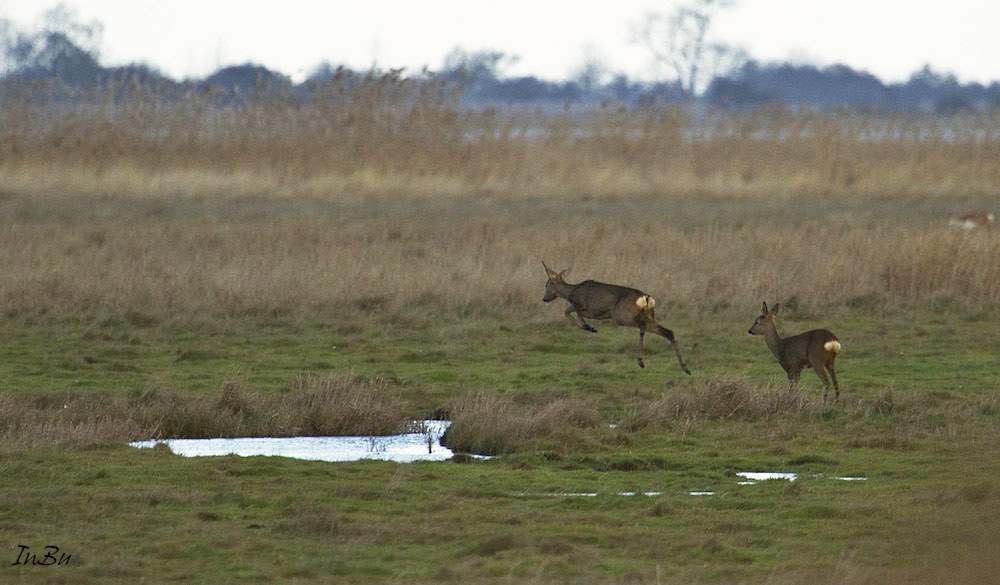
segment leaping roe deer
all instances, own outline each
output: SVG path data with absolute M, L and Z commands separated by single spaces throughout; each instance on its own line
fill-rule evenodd
M 823 400 L 827 400 L 830 383 L 826 373 L 828 370 L 835 390 L 835 402 L 839 397 L 840 391 L 835 369 L 835 359 L 842 346 L 838 339 L 831 331 L 824 329 L 816 329 L 785 338 L 779 336 L 774 321 L 780 307 L 777 303 L 770 311 L 765 301 L 762 309 L 762 313 L 755 321 L 749 330 L 749 335 L 762 335 L 768 347 L 788 376 L 790 391 L 798 385 L 801 371 L 807 366 L 811 366 L 821 380 L 824 386 Z
M 654 315 L 655 300 L 646 293 L 633 288 L 587 280 L 576 284 L 567 283 L 564 278 L 567 270 L 557 273 L 543 263 L 548 279 L 546 283 L 543 301 L 549 303 L 559 297 L 571 303 L 565 312 L 566 317 L 576 326 L 586 331 L 597 333 L 596 329 L 586 322 L 584 318 L 603 320 L 610 319 L 618 325 L 638 328 L 639 332 L 637 361 L 640 368 L 645 367 L 643 355 L 643 339 L 647 329 L 666 338 L 671 344 L 681 367 L 688 375 L 692 374 L 680 354 L 677 342 L 672 331 L 658 324 Z

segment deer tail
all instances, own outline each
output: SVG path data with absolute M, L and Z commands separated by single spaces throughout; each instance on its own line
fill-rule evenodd
M 833 340 L 826 342 L 823 346 L 825 350 L 835 353 L 839 352 L 841 348 L 841 344 L 837 340 Z
M 653 309 L 655 305 L 655 299 L 649 295 L 644 294 L 639 297 L 636 301 L 637 307 L 644 310 L 647 309 Z

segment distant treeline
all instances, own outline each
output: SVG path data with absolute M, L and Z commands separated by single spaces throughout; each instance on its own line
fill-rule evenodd
M 871 111 L 915 111 L 947 115 L 968 111 L 982 112 L 1000 107 L 1000 82 L 961 84 L 953 75 L 936 72 L 927 67 L 914 73 L 907 82 L 887 84 L 871 74 L 842 65 L 819 67 L 812 65 L 748 61 L 734 72 L 714 79 L 703 94 L 693 99 L 699 105 L 730 110 L 747 111 L 781 106 L 826 111 L 844 109 Z M 297 84 L 285 75 L 252 63 L 222 68 L 203 79 L 174 80 L 145 64 L 110 67 L 102 66 L 94 49 L 68 35 L 52 31 L 33 37 L 6 35 L 1 57 L 0 93 L 24 95 L 25 89 L 37 88 L 51 99 L 53 83 L 64 88 L 90 88 L 129 82 L 156 88 L 161 95 L 182 94 L 194 88 L 221 90 L 229 101 L 260 97 L 260 92 L 308 95 L 310 88 L 336 77 L 340 80 L 395 73 L 383 71 L 354 71 L 328 64 L 318 66 L 307 79 Z M 459 50 L 451 54 L 440 71 L 398 72 L 417 80 L 446 82 L 456 89 L 461 104 L 471 107 L 508 105 L 550 107 L 620 104 L 630 106 L 679 103 L 690 99 L 677 82 L 648 83 L 586 69 L 570 81 L 549 81 L 532 76 L 510 77 L 503 75 L 501 64 L 510 58 L 499 52 L 465 53 Z
M 952 75 L 936 73 L 926 66 L 902 83 L 886 84 L 871 74 L 855 70 L 844 65 L 836 65 L 820 68 L 811 65 L 765 64 L 750 61 L 730 76 L 715 79 L 703 98 L 710 104 L 735 109 L 750 110 L 771 104 L 787 104 L 825 110 L 841 108 L 898 111 L 920 111 L 946 115 L 966 111 L 983 111 L 1000 107 L 1000 83 L 994 82 L 987 86 L 978 83 L 962 84 Z

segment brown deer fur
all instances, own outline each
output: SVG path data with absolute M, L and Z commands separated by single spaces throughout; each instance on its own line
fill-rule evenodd
M 585 321 L 585 318 L 603 320 L 610 319 L 618 325 L 639 328 L 638 353 L 637 361 L 640 368 L 645 367 L 643 355 L 643 339 L 647 329 L 666 338 L 671 344 L 682 369 L 690 375 L 690 371 L 680 354 L 677 342 L 672 331 L 661 326 L 656 320 L 654 313 L 655 300 L 645 293 L 633 288 L 587 280 L 576 284 L 567 283 L 564 278 L 567 270 L 557 273 L 543 263 L 548 279 L 545 288 L 544 302 L 550 302 L 559 297 L 571 303 L 565 312 L 566 317 L 576 326 L 587 331 L 596 333 L 596 329 Z
M 825 329 L 815 329 L 796 335 L 784 338 L 778 334 L 774 321 L 780 307 L 777 303 L 770 311 L 764 302 L 762 313 L 755 321 L 749 330 L 749 335 L 763 335 L 767 345 L 787 374 L 790 389 L 794 389 L 798 384 L 801 371 L 807 366 L 812 367 L 824 385 L 824 401 L 826 401 L 830 384 L 827 374 L 828 371 L 835 390 L 835 400 L 839 399 L 839 385 L 835 369 L 835 359 L 841 347 L 839 340 L 833 333 Z

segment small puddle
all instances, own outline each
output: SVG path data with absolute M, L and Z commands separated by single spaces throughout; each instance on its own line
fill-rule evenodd
M 541 495 L 545 497 L 560 498 L 564 497 L 569 498 L 593 498 L 599 496 L 600 492 L 549 492 Z M 632 491 L 627 491 L 623 492 L 617 492 L 610 494 L 621 497 L 657 497 L 663 495 L 663 492 L 657 491 L 636 492 Z M 537 494 L 525 493 L 519 495 L 525 497 L 537 497 Z
M 453 452 L 440 444 L 439 440 L 451 421 L 434 420 L 412 422 L 411 427 L 420 431 L 388 436 L 287 437 L 255 438 L 169 439 L 132 442 L 130 446 L 138 448 L 151 448 L 163 443 L 175 454 L 188 457 L 237 455 L 246 457 L 253 456 L 277 456 L 316 461 L 337 462 L 347 462 L 363 460 L 384 460 L 404 463 L 419 461 L 443 461 L 453 457 Z
M 745 479 L 737 483 L 740 485 L 753 485 L 763 481 L 775 480 L 796 481 L 801 475 L 791 472 L 738 472 L 734 475 Z M 833 476 L 829 476 L 830 479 L 841 481 L 866 481 L 867 477 Z M 821 474 L 817 474 L 809 477 L 828 477 Z
M 787 472 L 739 472 L 735 475 L 744 479 L 744 481 L 740 481 L 738 485 L 752 485 L 762 481 L 775 480 L 781 480 L 794 481 L 798 478 L 798 474 Z

